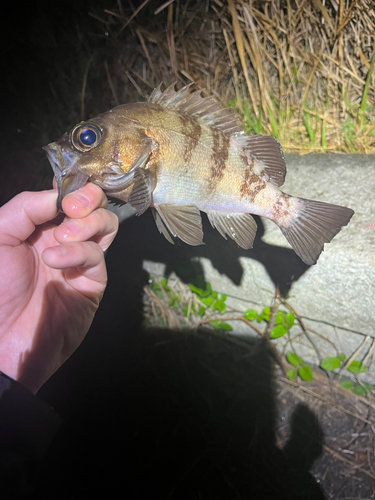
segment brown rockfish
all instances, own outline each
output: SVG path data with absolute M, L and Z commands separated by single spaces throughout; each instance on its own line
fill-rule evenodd
M 151 206 L 159 231 L 173 244 L 173 237 L 178 237 L 189 245 L 202 245 L 203 235 L 200 211 L 206 212 L 211 224 L 225 239 L 227 235 L 245 249 L 251 248 L 256 232 L 256 223 L 250 214 L 260 215 L 275 222 L 300 258 L 309 266 L 315 263 L 323 248 L 349 221 L 354 212 L 349 208 L 291 196 L 278 189 L 284 182 L 286 167 L 281 146 L 274 138 L 260 135 L 245 136 L 240 128 L 238 116 L 211 97 L 201 97 L 201 91 L 191 93 L 189 85 L 178 91 L 173 84 L 164 91 L 157 87 L 146 102 L 121 105 L 88 121 L 81 122 L 55 142 L 44 147 L 54 172 L 58 187 L 58 206 L 60 210 L 63 196 L 81 187 L 88 181 L 99 185 L 110 198 L 130 203 L 140 215 Z

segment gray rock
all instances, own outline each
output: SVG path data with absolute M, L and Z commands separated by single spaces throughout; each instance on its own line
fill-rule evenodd
M 375 226 L 368 227 L 375 223 L 375 155 L 316 155 L 310 154 L 305 156 L 287 155 L 288 172 L 283 191 L 291 194 L 350 207 L 356 212 L 350 223 L 325 248 L 316 265 L 311 267 L 293 283 L 290 289 L 288 302 L 303 319 L 307 327 L 312 328 L 318 335 L 310 334 L 322 357 L 335 355 L 335 351 L 327 340 L 319 336 L 325 337 L 335 345 L 339 352 L 344 352 L 349 358 L 363 344 L 367 336 L 375 337 Z M 242 298 L 257 298 L 260 305 L 269 304 L 275 286 L 262 263 L 243 257 L 241 261 L 244 271 L 240 287 L 234 287 L 215 272 L 208 262 L 204 263 L 206 278 L 215 287 L 221 290 L 231 290 L 232 294 Z M 282 247 L 289 247 L 278 227 L 271 222 L 262 220 L 265 227 L 263 242 Z M 304 337 L 296 347 L 297 351 L 304 359 L 315 363 L 319 362 L 317 355 Z M 375 341 L 368 338 L 355 357 L 361 361 Z M 375 370 L 374 363 L 365 379 L 375 382 Z M 284 338 L 277 341 L 281 348 L 285 342 Z

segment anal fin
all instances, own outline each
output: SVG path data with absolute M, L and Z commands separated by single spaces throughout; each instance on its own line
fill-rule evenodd
M 255 221 L 251 215 L 246 213 L 226 213 L 213 211 L 209 211 L 207 215 L 212 226 L 217 229 L 222 236 L 226 239 L 226 234 L 231 238 L 242 248 L 247 249 L 252 248 L 257 229 L 257 226 Z
M 162 204 L 155 207 L 160 218 L 160 222 L 155 216 L 155 220 L 159 230 L 170 242 L 170 234 L 181 239 L 181 240 L 190 245 L 195 246 L 203 244 L 203 234 L 201 217 L 199 209 L 194 205 L 182 205 Z

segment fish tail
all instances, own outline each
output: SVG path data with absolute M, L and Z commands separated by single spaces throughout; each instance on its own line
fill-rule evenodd
M 300 198 L 293 198 L 295 209 L 292 216 L 288 218 L 287 222 L 279 225 L 284 235 L 296 253 L 307 265 L 311 265 L 315 264 L 324 247 L 324 243 L 329 243 L 342 227 L 346 226 L 354 213 L 354 211 L 346 207 Z

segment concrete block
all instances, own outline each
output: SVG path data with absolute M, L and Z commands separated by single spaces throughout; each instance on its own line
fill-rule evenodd
M 288 301 L 303 319 L 306 325 L 316 331 L 318 335 L 311 334 L 314 342 L 323 357 L 336 354 L 329 341 L 335 344 L 338 350 L 350 356 L 366 341 L 356 358 L 362 360 L 375 338 L 375 155 L 310 155 L 286 155 L 287 175 L 283 191 L 293 195 L 348 206 L 354 210 L 355 214 L 348 226 L 341 231 L 325 249 L 315 266 L 309 267 L 302 263 L 292 250 L 276 225 L 264 219 L 258 219 L 258 235 L 252 250 L 246 251 L 238 248 L 233 242 L 216 239 L 208 225 L 204 225 L 206 246 L 196 250 L 189 250 L 176 246 L 176 252 L 197 262 L 203 268 L 206 280 L 210 282 L 213 288 L 228 295 L 228 302 L 237 308 L 261 307 L 269 305 L 277 285 L 285 295 L 289 296 Z M 308 361 L 318 363 L 319 359 L 305 338 L 300 340 L 299 353 Z M 146 261 L 143 267 L 150 273 L 163 271 L 168 263 Z M 237 321 L 233 326 L 238 334 L 253 334 Z M 242 272 L 236 272 L 237 279 L 227 270 L 241 265 Z M 218 256 L 221 252 L 226 263 L 225 272 L 218 262 Z M 375 381 L 375 369 L 371 368 L 366 380 Z M 286 339 L 279 339 L 278 342 L 281 348 Z

